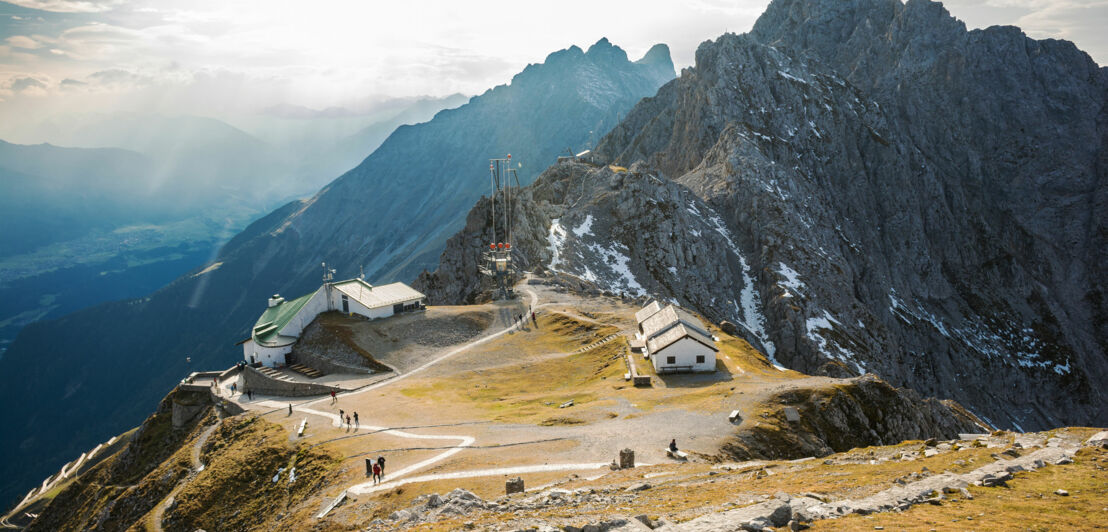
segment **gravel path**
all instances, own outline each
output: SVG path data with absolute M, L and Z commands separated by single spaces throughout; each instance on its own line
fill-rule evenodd
M 165 510 L 175 501 L 175 497 L 199 472 L 203 471 L 206 466 L 200 460 L 200 451 L 204 444 L 221 424 L 217 422 L 205 430 L 200 436 L 194 444 L 191 450 L 191 457 L 192 471 L 183 479 L 178 484 L 168 496 L 156 508 L 152 519 L 154 528 L 156 532 L 163 532 L 162 522 Z

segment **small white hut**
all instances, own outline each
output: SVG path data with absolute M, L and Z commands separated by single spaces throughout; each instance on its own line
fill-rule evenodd
M 650 359 L 657 373 L 696 372 L 715 372 L 717 347 L 713 338 L 701 320 L 684 310 L 674 305 L 663 307 L 655 300 L 635 314 L 639 329 L 639 336 L 645 344 L 644 352 Z

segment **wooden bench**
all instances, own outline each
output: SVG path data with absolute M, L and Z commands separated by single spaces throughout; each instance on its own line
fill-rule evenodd
M 687 453 L 679 450 L 677 451 L 673 451 L 667 447 L 665 450 L 667 457 L 677 460 L 682 461 L 687 461 L 688 457 Z
M 693 370 L 693 366 L 689 365 L 681 366 L 664 366 L 658 369 L 658 373 L 664 373 L 662 374 L 673 373 L 677 373 L 690 372 Z

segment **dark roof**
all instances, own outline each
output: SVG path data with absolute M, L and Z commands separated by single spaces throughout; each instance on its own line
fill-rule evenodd
M 710 336 L 707 336 L 694 329 L 687 327 L 682 323 L 677 325 L 654 337 L 649 340 L 648 345 L 650 353 L 656 354 L 684 338 L 689 338 L 709 348 L 714 351 L 718 352 L 718 349 Z

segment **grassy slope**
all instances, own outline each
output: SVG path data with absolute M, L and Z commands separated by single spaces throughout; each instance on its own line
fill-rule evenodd
M 291 523 L 308 523 L 323 501 L 316 491 L 338 465 L 338 458 L 320 448 L 312 449 L 290 442 L 287 432 L 279 425 L 253 416 L 229 418 L 211 437 L 202 452 L 201 459 L 207 467 L 176 495 L 174 506 L 166 511 L 163 522 L 166 530 L 267 530 L 297 527 Z M 288 484 L 288 469 L 275 484 L 271 479 L 279 468 L 296 466 L 297 480 L 292 485 Z M 278 524 L 280 517 L 287 517 Z
M 138 522 L 164 498 L 188 472 L 190 464 L 189 445 L 199 434 L 203 420 L 211 421 L 208 416 L 200 416 L 183 429 L 173 429 L 170 403 L 178 391 L 165 399 L 156 413 L 146 420 L 126 448 L 102 462 L 65 486 L 50 502 L 28 530 L 84 530 L 95 526 L 110 530 L 123 530 Z

